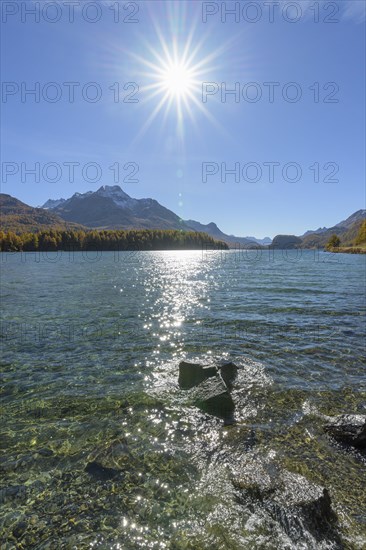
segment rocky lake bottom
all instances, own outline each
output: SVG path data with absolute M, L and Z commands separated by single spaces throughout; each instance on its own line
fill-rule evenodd
M 238 259 L 229 251 L 225 258 L 192 253 L 139 253 L 116 263 L 112 253 L 98 262 L 87 262 L 81 256 L 74 261 L 27 262 L 12 254 L 6 262 L 2 287 L 4 310 L 3 329 L 1 457 L 1 543 L 3 549 L 132 549 L 142 548 L 193 549 L 363 549 L 366 544 L 366 521 L 364 425 L 366 410 L 363 357 L 364 306 L 361 297 L 364 262 L 353 254 L 315 261 L 310 252 L 297 262 Z

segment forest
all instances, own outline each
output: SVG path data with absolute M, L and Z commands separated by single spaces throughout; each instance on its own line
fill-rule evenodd
M 139 250 L 143 251 L 156 250 L 178 250 L 227 249 L 228 245 L 222 241 L 218 241 L 205 233 L 174 230 L 93 230 L 89 231 L 79 230 L 65 230 L 52 229 L 41 231 L 37 233 L 27 233 L 17 234 L 11 231 L 5 232 L 0 230 L 0 252 L 55 251 L 61 250 L 70 251 L 90 251 L 95 250 L 108 251 L 124 251 Z

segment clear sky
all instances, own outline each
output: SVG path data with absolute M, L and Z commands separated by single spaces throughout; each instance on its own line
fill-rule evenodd
M 293 2 L 154 2 L 77 1 L 43 2 L 2 0 L 2 191 L 36 207 L 50 198 L 69 198 L 75 191 L 83 192 L 118 183 L 127 193 L 136 198 L 153 197 L 185 219 L 216 223 L 223 231 L 237 235 L 272 236 L 279 233 L 301 234 L 306 230 L 337 223 L 365 205 L 365 4 L 364 0 L 329 2 L 303 1 Z M 28 173 L 38 163 L 37 174 Z M 225 87 L 236 92 L 225 96 Z M 35 88 L 36 94 L 26 93 Z

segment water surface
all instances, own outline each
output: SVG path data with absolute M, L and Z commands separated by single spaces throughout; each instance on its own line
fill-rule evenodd
M 2 536 L 5 548 L 167 548 L 186 549 L 322 548 L 311 536 L 295 542 L 281 528 L 239 502 L 229 478 L 230 465 L 253 452 L 272 457 L 284 467 L 328 488 L 345 548 L 362 548 L 366 543 L 366 505 L 364 493 L 364 457 L 336 446 L 323 434 L 321 414 L 366 413 L 364 357 L 365 313 L 364 290 L 365 256 L 310 251 L 193 251 L 181 252 L 2 254 L 3 421 L 2 426 L 3 513 Z M 224 428 L 222 421 L 188 406 L 177 386 L 178 362 L 185 358 L 208 364 L 232 359 L 241 368 L 233 396 L 237 404 L 237 425 Z M 100 479 L 84 469 L 94 452 L 126 440 L 129 455 L 118 479 Z

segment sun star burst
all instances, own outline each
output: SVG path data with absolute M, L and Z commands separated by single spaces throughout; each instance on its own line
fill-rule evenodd
M 174 35 L 168 40 L 162 33 L 160 29 L 156 27 L 158 41 L 155 47 L 145 41 L 146 52 L 144 56 L 131 54 L 138 63 L 139 67 L 138 71 L 141 78 L 145 84 L 140 87 L 142 99 L 141 103 L 155 102 L 153 109 L 139 132 L 139 136 L 145 133 L 148 128 L 158 115 L 162 113 L 163 121 L 175 115 L 177 136 L 183 141 L 185 120 L 188 119 L 197 129 L 197 113 L 203 114 L 209 120 L 217 126 L 217 122 L 202 101 L 202 83 L 211 79 L 210 74 L 214 68 L 212 61 L 222 53 L 223 47 L 211 52 L 207 55 L 203 55 L 203 39 L 195 42 L 192 31 L 188 34 L 185 41 L 178 42 Z

